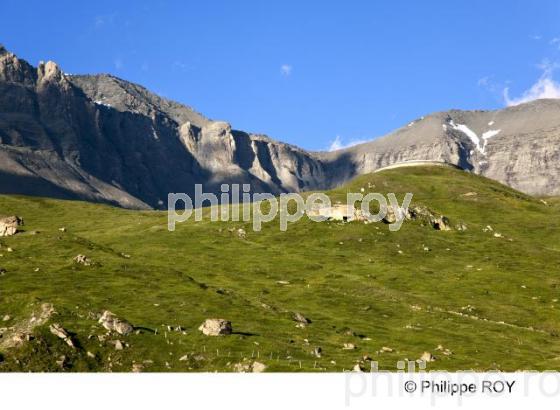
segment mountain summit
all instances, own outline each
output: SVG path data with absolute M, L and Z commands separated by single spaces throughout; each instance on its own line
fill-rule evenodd
M 250 183 L 254 191 L 277 193 L 333 188 L 360 174 L 368 173 L 384 167 L 416 160 L 446 162 L 499 181 L 530 194 L 545 195 L 560 195 L 560 100 L 540 100 L 496 111 L 448 111 L 422 117 L 383 137 L 370 142 L 334 152 L 311 152 L 258 135 L 233 129 L 227 122 L 210 120 L 189 107 L 160 97 L 140 86 L 109 75 L 67 75 L 53 62 L 40 63 L 36 68 L 0 46 L 0 192 L 66 198 L 110 203 L 129 208 L 164 208 L 168 192 L 184 192 L 192 194 L 196 183 L 203 183 L 205 192 L 219 192 L 221 183 Z

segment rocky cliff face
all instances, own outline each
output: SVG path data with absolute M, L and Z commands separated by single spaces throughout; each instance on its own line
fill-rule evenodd
M 206 192 L 220 192 L 221 183 L 250 183 L 254 191 L 279 193 L 317 187 L 326 179 L 320 164 L 303 150 L 259 136 L 233 130 L 228 123 L 211 121 L 187 107 L 161 98 L 139 86 L 107 75 L 89 76 L 68 76 L 53 62 L 41 63 L 35 68 L 2 48 L 0 52 L 0 192 L 16 193 L 106 202 L 133 208 L 165 207 L 168 192 L 194 193 L 194 184 L 202 183 Z
M 536 100 L 526 104 L 495 111 L 452 111 L 437 113 L 418 119 L 382 138 L 344 150 L 320 155 L 323 160 L 337 160 L 341 167 L 341 179 L 345 180 L 357 175 L 370 172 L 392 164 L 414 160 L 429 160 L 446 162 L 498 181 L 524 192 L 535 195 L 560 195 L 560 100 Z
M 278 193 L 331 188 L 357 175 L 408 160 L 429 160 L 444 161 L 498 180 L 528 193 L 544 195 L 560 195 L 560 166 L 558 144 L 560 140 L 560 100 L 543 100 L 499 111 L 450 111 L 421 118 L 386 136 L 365 144 L 330 153 L 311 153 L 290 145 L 275 141 L 263 135 L 255 135 L 232 129 L 228 123 L 210 120 L 186 106 L 161 98 L 142 87 L 108 75 L 66 76 L 54 62 L 41 63 L 35 68 L 0 46 L 0 192 L 80 199 L 110 203 L 129 208 L 163 208 L 169 192 L 194 193 L 194 184 L 202 183 L 206 192 L 219 192 L 221 183 L 250 183 L 254 191 Z

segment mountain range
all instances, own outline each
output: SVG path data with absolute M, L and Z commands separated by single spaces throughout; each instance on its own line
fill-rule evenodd
M 211 120 L 187 106 L 163 98 L 138 85 L 110 75 L 68 75 L 51 61 L 33 66 L 0 46 L 0 193 L 30 195 L 108 203 L 134 209 L 165 208 L 168 192 L 194 193 L 194 184 L 203 184 L 204 192 L 219 192 L 222 183 L 250 183 L 253 191 L 277 193 L 334 188 L 359 175 L 373 172 L 384 167 L 418 160 L 444 162 L 501 182 L 525 193 L 542 196 L 560 195 L 560 100 L 538 100 L 496 111 L 472 111 L 450 110 L 421 117 L 382 137 L 363 144 L 332 152 L 312 152 L 259 135 L 233 129 L 229 123 Z

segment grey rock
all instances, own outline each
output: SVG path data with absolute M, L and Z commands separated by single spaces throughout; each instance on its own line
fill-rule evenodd
M 356 364 L 355 364 L 352 370 L 352 371 L 357 372 L 363 372 L 364 370 L 363 364 L 362 363 L 358 363 Z
M 293 316 L 293 320 L 303 325 L 306 325 L 311 323 L 311 320 L 306 317 L 302 314 L 298 312 L 294 312 L 292 318 Z
M 390 224 L 395 223 L 397 219 L 395 211 L 391 205 L 387 206 L 387 211 L 383 219 L 383 222 Z
M 52 334 L 65 341 L 67 345 L 73 348 L 74 348 L 74 344 L 71 337 L 67 331 L 60 324 L 56 323 L 55 323 L 51 325 L 50 324 L 49 329 Z
M 85 266 L 90 266 L 92 262 L 91 261 L 89 258 L 82 254 L 80 254 L 73 258 L 73 260 L 74 262 Z
M 133 362 L 131 371 L 134 373 L 141 373 L 144 369 L 144 365 L 140 363 L 134 363 Z
M 110 331 L 114 331 L 119 334 L 123 335 L 127 335 L 133 332 L 134 328 L 132 325 L 125 320 L 119 318 L 111 312 L 107 310 L 103 312 L 98 322 L 106 329 Z
M 198 328 L 204 335 L 209 336 L 215 336 L 228 335 L 232 333 L 232 327 L 231 322 L 224 319 L 206 319 L 202 325 Z
M 265 371 L 267 367 L 265 364 L 257 361 L 254 361 L 251 366 L 253 374 L 254 373 L 261 373 Z
M 18 231 L 19 226 L 23 225 L 23 219 L 17 216 L 10 216 L 8 217 L 0 218 L 0 237 L 6 236 L 10 236 L 15 235 Z
M 420 362 L 432 362 L 436 360 L 437 358 L 431 354 L 432 353 L 425 351 L 417 361 Z
M 447 231 L 451 230 L 450 222 L 448 218 L 444 216 L 440 216 L 438 217 L 433 219 L 432 221 L 432 225 L 434 229 L 442 231 Z

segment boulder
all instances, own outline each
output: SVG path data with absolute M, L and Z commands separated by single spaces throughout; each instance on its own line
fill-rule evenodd
M 244 373 L 248 372 L 259 373 L 263 372 L 266 370 L 267 366 L 261 362 L 255 361 L 251 364 L 247 359 L 243 359 L 243 362 L 237 363 L 233 365 L 233 371 L 235 372 Z
M 67 332 L 62 326 L 57 323 L 50 325 L 49 329 L 51 333 L 58 337 L 62 339 L 66 339 L 69 336 Z
M 74 262 L 86 266 L 90 266 L 92 262 L 91 261 L 89 258 L 84 255 L 80 254 L 73 258 L 73 260 Z
M 120 334 L 123 335 L 127 335 L 131 333 L 134 329 L 132 325 L 129 323 L 125 321 L 120 320 L 116 320 L 113 326 L 115 331 Z
M 298 312 L 294 312 L 292 317 L 294 321 L 295 321 L 303 325 L 306 325 L 311 323 L 311 320 L 305 317 L 305 316 Z
M 396 222 L 397 220 L 396 213 L 392 206 L 388 205 L 390 206 L 387 206 L 387 212 L 384 218 L 383 217 L 383 222 L 387 223 L 388 224 L 392 224 Z
M 352 371 L 357 372 L 363 372 L 364 370 L 364 369 L 361 363 L 357 363 L 353 368 Z
M 255 373 L 260 373 L 265 371 L 267 367 L 266 365 L 260 362 L 255 361 L 252 365 L 252 372 Z
M 110 331 L 114 331 L 119 334 L 123 335 L 127 335 L 131 333 L 134 329 L 132 325 L 126 321 L 117 317 L 111 312 L 107 310 L 102 315 L 99 320 L 99 323 L 106 329 Z
M 241 373 L 245 373 L 249 371 L 251 366 L 250 363 L 246 362 L 240 362 L 242 363 L 237 363 L 233 365 L 233 371 L 236 372 Z
M 447 348 L 444 348 L 440 343 L 436 348 L 435 350 L 440 351 L 441 351 L 443 355 L 448 356 L 452 355 L 453 354 L 451 350 Z
M 74 347 L 74 344 L 70 336 L 66 330 L 59 324 L 55 323 L 51 325 L 50 324 L 49 329 L 52 334 L 65 341 L 70 347 Z
M 449 219 L 443 215 L 436 218 L 432 219 L 432 225 L 434 229 L 442 231 L 447 231 L 451 230 L 450 223 Z
M 206 336 L 215 336 L 228 335 L 232 333 L 232 326 L 230 321 L 223 319 L 206 319 L 201 325 L 198 329 Z
M 6 236 L 10 236 L 15 235 L 18 231 L 19 226 L 23 225 L 23 219 L 17 216 L 10 216 L 8 217 L 0 218 L 0 237 Z
M 420 206 L 416 205 L 417 206 L 412 206 L 408 208 L 407 215 L 406 214 L 407 219 L 422 220 L 430 220 L 435 217 L 434 213 L 424 206 Z
M 144 365 L 140 363 L 133 363 L 132 366 L 132 372 L 135 373 L 139 373 L 143 371 L 144 369 Z
M 436 360 L 436 357 L 431 354 L 431 353 L 426 351 L 426 352 L 423 353 L 420 358 L 419 361 L 428 362 L 432 362 Z

